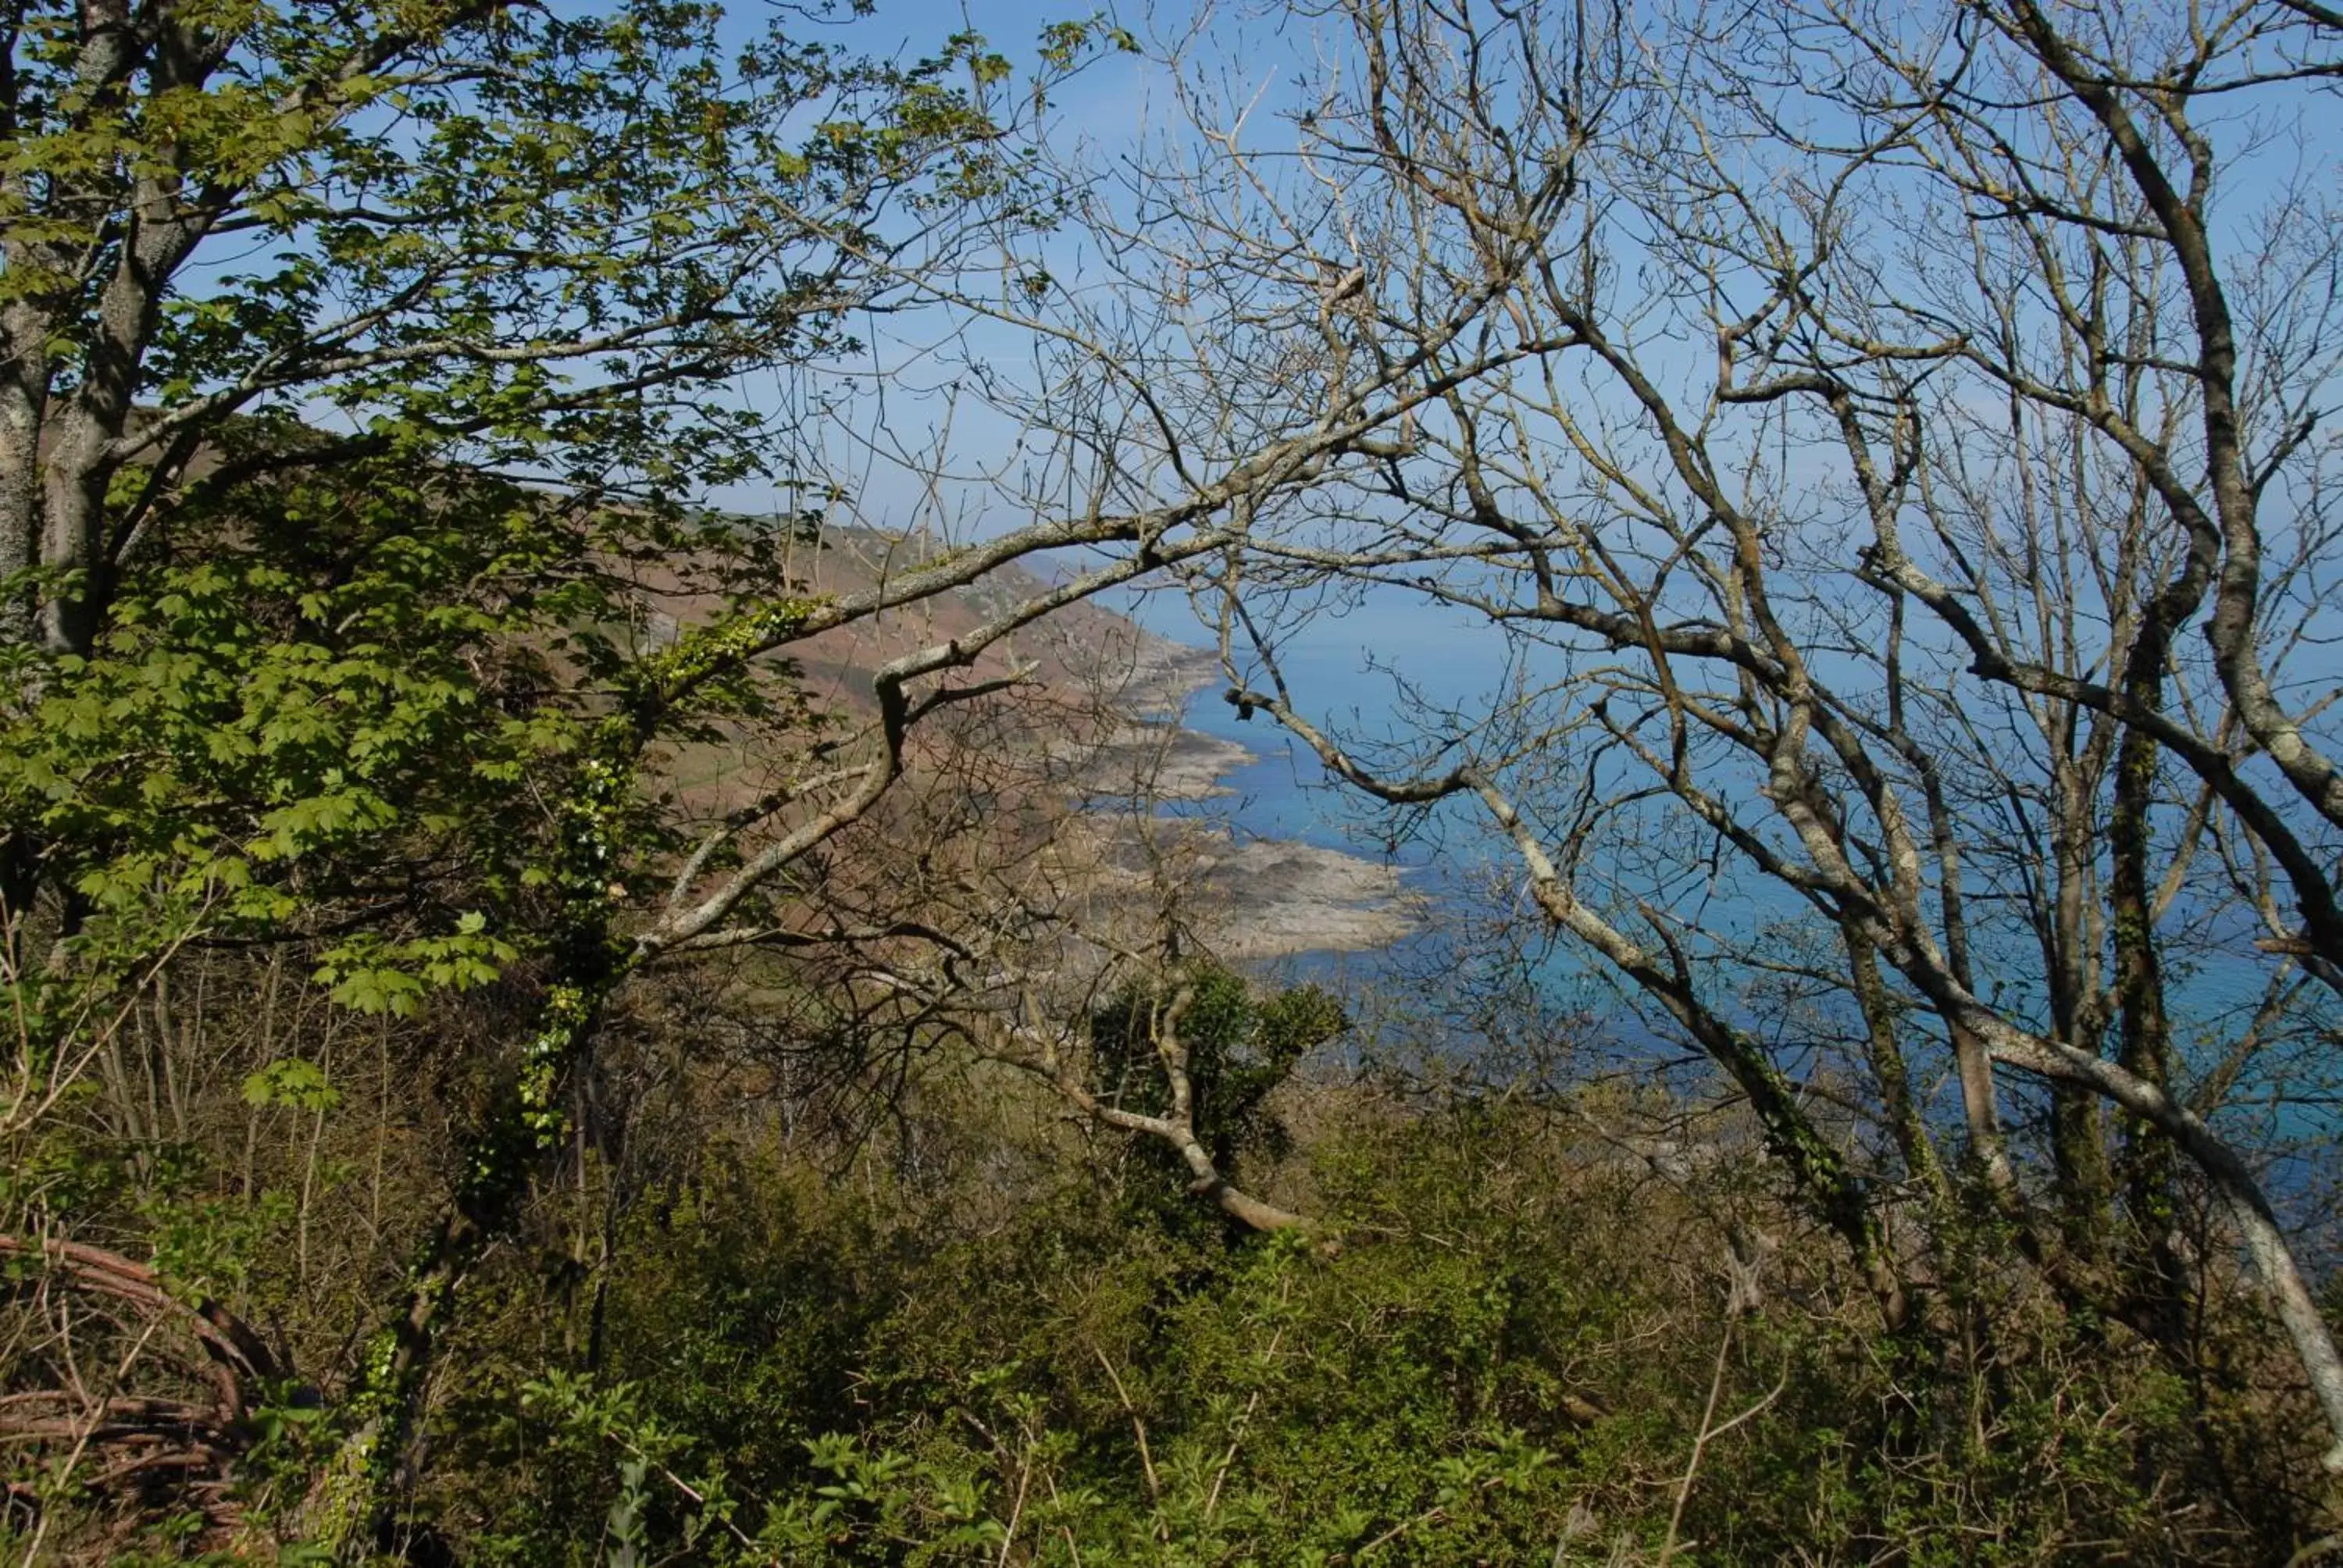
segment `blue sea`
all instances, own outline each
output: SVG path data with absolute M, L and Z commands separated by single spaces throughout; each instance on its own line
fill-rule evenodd
M 1182 719 L 1189 729 L 1245 747 L 1253 760 L 1221 777 L 1227 797 L 1169 808 L 1225 823 L 1242 837 L 1310 843 L 1398 868 L 1410 892 L 1427 900 L 1431 911 L 1421 932 L 1377 951 L 1303 953 L 1264 966 L 1277 980 L 1320 982 L 1355 997 L 1371 993 L 1399 1018 L 1396 1030 L 1420 1036 L 1503 995 L 1600 1040 L 1600 1055 L 1644 1075 L 1686 1060 L 1683 1050 L 1647 1030 L 1609 974 L 1556 940 L 1526 902 L 1519 861 L 1492 834 L 1477 802 L 1461 799 L 1413 813 L 1384 809 L 1330 779 L 1314 752 L 1262 712 L 1242 718 L 1219 678 L 1190 697 Z M 1484 654 L 1490 644 L 1486 623 L 1405 594 L 1387 592 L 1324 610 L 1276 642 L 1278 666 L 1299 709 L 1355 755 L 1366 755 L 1487 703 L 1508 673 Z M 1150 630 L 1183 643 L 1210 648 L 1215 638 L 1181 599 L 1163 596 L 1122 607 Z M 1456 1048 L 1477 1049 L 1486 1030 L 1468 1020 Z M 1247 684 L 1266 690 L 1269 680 L 1256 670 Z
M 1680 1044 L 1643 1022 L 1634 1001 L 1602 967 L 1538 932 L 1523 902 L 1520 865 L 1491 834 L 1475 803 L 1458 800 L 1412 819 L 1366 806 L 1355 791 L 1331 784 L 1314 754 L 1262 713 L 1242 719 L 1217 680 L 1191 698 L 1183 719 L 1189 728 L 1245 746 L 1254 760 L 1222 778 L 1230 798 L 1183 808 L 1227 820 L 1239 834 L 1315 844 L 1399 866 L 1411 890 L 1429 899 L 1435 914 L 1425 933 L 1373 954 L 1308 954 L 1278 966 L 1282 976 L 1423 994 L 1444 986 L 1487 991 L 1508 966 L 1539 1015 L 1577 1020 L 1601 1034 L 1601 1055 L 1633 1071 L 1674 1071 L 1687 1058 Z M 1410 595 L 1391 591 L 1322 611 L 1277 642 L 1278 660 L 1299 709 L 1356 754 L 1447 724 L 1534 671 L 1504 668 L 1485 623 Z M 2307 1048 L 2273 1056 L 2260 1081 L 2242 1082 L 2220 1121 L 2247 1145 L 2305 1141 L 2331 1146 L 2343 1113 L 2326 1050 Z M 2176 965 L 2177 1020 L 2191 1058 L 2207 1067 L 2245 1024 L 2267 971 L 2258 961 L 2218 960 Z M 1736 883 L 1727 872 L 1686 882 L 1697 904 L 1679 910 L 1699 928 L 1743 939 L 1770 930 L 1799 911 L 1779 890 Z M 1200 647 L 1215 640 L 1181 598 L 1141 598 L 1125 608 L 1151 631 Z M 1739 1021 L 1777 1035 L 1780 1020 L 1745 1012 Z M 2029 975 L 2039 962 L 2014 953 L 2009 973 Z M 2028 1009 L 2016 984 L 2003 989 L 2004 1004 Z M 2323 996 L 2307 1005 L 2333 1010 Z

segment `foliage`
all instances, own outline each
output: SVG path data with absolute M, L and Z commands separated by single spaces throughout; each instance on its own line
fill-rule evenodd
M 1333 1126 L 1305 1154 L 1328 1216 L 1321 1234 L 1280 1233 L 1232 1248 L 1214 1236 L 1171 1232 L 1087 1181 L 1062 1178 L 1004 1229 L 957 1219 L 950 1174 L 930 1191 L 895 1180 L 829 1186 L 755 1157 L 644 1231 L 611 1298 L 611 1354 L 593 1376 L 478 1387 L 445 1417 L 451 1453 L 442 1523 L 493 1520 L 480 1560 L 537 1563 L 591 1551 L 614 1507 L 637 1508 L 653 1552 L 700 1562 L 1148 1563 L 1522 1561 L 1650 1560 L 1683 1491 L 1678 1552 L 1704 1562 L 1931 1562 L 2241 1561 L 2308 1526 L 2308 1499 L 2230 1490 L 2224 1466 L 2247 1460 L 2258 1418 L 2199 1405 L 2166 1374 L 2101 1353 L 2012 1278 L 1980 1312 L 2001 1348 L 1989 1364 L 1966 1361 L 1956 1341 L 1882 1332 L 1846 1271 L 1785 1263 L 1755 1315 L 1726 1316 L 1708 1216 L 1723 1204 L 1771 1226 L 1795 1221 L 1719 1187 L 1651 1188 L 1534 1104 L 1403 1112 L 1367 1091 L 1321 1087 Z M 1712 1425 L 1756 1412 L 1707 1446 L 1688 1488 L 1686 1455 L 1713 1401 Z M 629 1481 L 647 1454 L 669 1479 Z
M 817 516 L 839 497 L 803 443 L 726 392 L 745 371 L 794 374 L 855 346 L 852 316 L 949 276 L 973 223 L 997 236 L 1048 221 L 1003 103 L 1008 65 L 970 33 L 910 63 L 864 61 L 779 23 L 750 37 L 711 5 L 650 0 L 573 16 L 494 3 L 318 10 L 167 1 L 137 10 L 33 8 L 10 31 L 0 313 L 0 979 L 16 1030 L 0 1131 L 39 1179 L 13 1190 L 8 1233 L 140 1236 L 139 1215 L 169 1199 L 162 1128 L 129 1103 L 125 1071 L 173 1072 L 169 985 L 198 952 L 288 954 L 334 1019 L 416 1021 L 427 1039 L 488 997 L 451 1103 L 453 1169 L 355 1285 L 367 1329 L 334 1391 L 340 1449 L 294 1508 L 328 1553 L 348 1556 L 377 1531 L 436 1342 L 480 1258 L 518 1229 L 529 1188 L 559 1150 L 611 1002 L 649 953 L 685 938 L 639 915 L 655 892 L 699 922 L 769 923 L 788 852 L 749 872 L 740 840 L 822 818 L 789 788 L 705 820 L 659 780 L 674 748 L 722 741 L 783 779 L 808 767 L 818 724 L 782 652 L 815 611 L 779 565 L 801 517 L 743 526 L 689 507 L 715 486 L 787 473 Z M 306 1120 L 298 1271 L 307 1272 L 311 1195 L 351 1171 L 319 1152 L 344 1097 L 321 1059 L 270 1051 L 238 1074 L 250 1155 L 264 1117 Z M 256 1369 L 242 1330 L 212 1346 L 231 1386 L 186 1463 L 215 1472 L 252 1438 L 240 1409 Z M 902 707 L 880 759 L 849 768 L 820 809 L 850 822 L 902 769 Z M 1051 30 L 1031 105 L 1101 35 L 1079 25 Z M 221 1181 L 219 1147 L 185 1139 L 189 1187 Z M 70 1314 L 44 1328 L 69 1360 Z
M 2187 1087 L 2161 990 L 2186 975 L 2184 880 L 2251 904 L 2275 979 L 2204 1102 L 2241 1083 L 2276 1040 L 2319 1036 L 2332 776 L 2251 664 L 2249 581 L 2208 729 L 2170 635 L 2196 612 L 2157 586 L 2196 461 L 2127 446 L 2111 412 L 2146 376 L 2167 435 L 2235 377 L 2090 349 L 2087 385 L 2046 390 L 1984 333 L 1885 343 L 1806 296 L 1879 280 L 1828 224 L 1808 236 L 1735 182 L 1735 149 L 1779 137 L 1741 91 L 1774 47 L 1701 35 L 1722 82 L 1691 104 L 1584 16 L 1542 33 L 1531 12 L 1487 35 L 1523 65 L 1518 91 L 1481 74 L 1480 22 L 1403 5 L 1351 8 L 1373 68 L 1299 119 L 1301 206 L 1231 134 L 1231 206 L 1141 177 L 1140 206 L 1176 216 L 1103 258 L 1111 271 L 1156 255 L 1204 325 L 1091 305 L 1027 243 L 1081 210 L 1082 181 L 1051 174 L 1021 120 L 1098 46 L 1136 42 L 1101 22 L 1045 31 L 1025 83 L 972 33 L 878 60 L 823 40 L 786 6 L 758 35 L 699 0 L 624 0 L 581 14 L 499 0 L 315 7 L 211 0 L 21 5 L 0 85 L 0 1545 L 115 1561 L 391 1555 L 488 1564 L 2281 1561 L 2337 1524 L 2318 1442 L 2240 1273 L 2230 1224 L 2297 1282 L 2254 1171 L 2176 1104 Z M 1661 1008 L 1738 1090 L 1722 1105 L 1515 1084 L 1443 1097 L 1340 1070 L 1321 1050 L 1349 1029 L 1347 999 L 1269 989 L 1210 959 L 1070 1003 L 1095 889 L 1043 889 L 1065 868 L 1037 807 L 1009 873 L 985 862 L 992 779 L 883 821 L 880 797 L 947 740 L 916 727 L 1017 683 L 1008 640 L 1053 607 L 1161 571 L 1226 600 L 1232 691 L 1397 810 L 1477 800 L 1528 859 L 1531 897 Z M 890 560 L 876 586 L 824 598 L 790 578 L 804 537 L 849 505 L 820 413 L 877 314 L 940 300 L 1040 328 L 1041 378 L 995 483 L 1032 514 L 1013 534 Z M 1528 646 L 1498 723 L 1436 722 L 1413 757 L 1316 730 L 1277 668 L 1287 609 L 1330 608 L 1360 582 L 1475 608 Z M 1976 550 L 2044 434 L 2099 453 L 2073 482 L 2130 490 L 2126 592 L 2171 612 L 2154 637 L 2067 596 L 2056 667 L 2020 668 L 1963 607 L 1991 595 L 2039 604 L 2046 583 Z M 1971 139 L 2016 101 L 1956 77 L 1926 85 L 1928 116 L 1872 126 L 1876 82 L 1822 90 L 1873 139 L 1805 163 L 1918 181 L 1972 156 L 2027 183 L 2032 133 Z M 869 712 L 830 713 L 792 655 L 918 618 L 993 564 L 1107 547 L 1099 566 L 1008 590 L 982 581 L 973 627 L 865 670 Z M 2108 737 L 2049 814 L 2056 853 L 2011 840 L 1957 872 L 1946 813 L 2036 809 L 2003 763 L 2016 714 Z M 1613 297 L 1619 213 L 1723 333 L 1720 376 L 1687 428 L 1635 356 L 1673 367 L 1684 318 Z M 1813 930 L 1687 929 L 1671 904 L 1700 857 L 1638 829 L 1688 810 L 1713 889 L 1728 847 L 1802 895 Z M 1849 552 L 1781 526 L 1767 438 L 1836 440 L 1855 459 L 1874 545 Z M 2029 220 L 2097 248 L 2137 237 L 2139 154 L 2082 159 Z M 2093 142 L 2106 84 L 2016 0 L 1996 45 L 2064 85 L 2049 125 Z M 2043 1036 L 2035 998 L 1971 990 L 1981 970 L 2077 909 L 2047 960 L 2101 993 Z M 1650 426 L 1580 418 L 1575 394 L 1522 368 L 1594 357 Z M 2261 434 L 2263 482 L 2223 490 L 2235 557 L 2313 423 Z M 1888 489 L 2001 442 L 1977 502 L 1882 489 L 1867 453 L 1898 453 Z M 2197 92 L 2261 92 L 2259 56 L 2207 87 L 2172 88 L 2151 156 L 2213 156 L 2181 129 Z M 769 486 L 780 516 L 746 523 L 701 509 L 724 486 Z M 1544 480 L 1562 454 L 1622 527 L 1586 528 L 1584 497 Z M 1907 505 L 1932 518 L 1942 556 L 1898 554 Z M 2306 523 L 2279 577 L 2315 576 L 2324 536 Z M 2144 274 L 2132 329 L 2176 320 Z M 1995 1077 L 1996 1062 L 2057 1083 L 2046 1104 Z M 776 377 L 787 412 L 766 417 L 735 394 Z M 1714 255 L 1813 256 L 1720 277 Z M 2270 312 L 2271 358 L 2318 318 Z M 1766 769 L 1729 802 L 1702 778 Z
M 1230 1173 L 1248 1156 L 1274 1161 L 1289 1152 L 1288 1132 L 1268 1102 L 1306 1054 L 1342 1035 L 1350 1026 L 1338 1001 L 1320 987 L 1305 984 L 1262 996 L 1243 976 L 1219 963 L 1190 964 L 1176 979 L 1131 982 L 1091 1012 L 1088 1029 L 1105 1101 L 1119 1109 L 1158 1117 L 1168 1106 L 1171 1088 L 1157 1054 L 1167 1030 L 1175 1037 L 1190 1091 L 1192 1129 L 1218 1170 Z M 1171 1224 L 1195 1227 L 1207 1223 L 1204 1213 L 1179 1198 L 1185 1179 L 1178 1158 L 1156 1143 L 1136 1147 L 1125 1190 L 1132 1202 Z
M 359 930 L 321 943 L 318 977 L 360 1011 L 410 1012 L 424 992 L 481 984 L 517 955 L 510 940 L 530 854 L 528 819 L 513 809 L 526 784 L 575 742 L 578 718 L 539 653 L 564 623 L 598 607 L 587 585 L 548 584 L 556 567 L 584 553 L 578 528 L 510 487 L 447 479 L 377 461 L 328 485 L 302 481 L 239 492 L 226 521 L 182 538 L 183 552 L 126 577 L 107 630 L 88 656 L 68 656 L 15 721 L 0 780 L 13 821 L 39 832 L 49 866 L 87 902 L 77 944 L 124 958 L 146 957 L 191 934 L 244 939 Z

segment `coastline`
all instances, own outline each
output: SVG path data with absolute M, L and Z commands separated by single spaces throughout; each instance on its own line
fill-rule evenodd
M 1129 689 L 1133 715 L 1097 747 L 1086 764 L 1081 786 L 1100 815 L 1122 818 L 1117 879 L 1136 893 L 1147 885 L 1154 866 L 1172 866 L 1195 890 L 1188 904 L 1195 931 L 1211 950 L 1232 960 L 1262 960 L 1305 954 L 1372 951 L 1403 940 L 1424 928 L 1426 902 L 1405 887 L 1401 869 L 1342 849 L 1251 834 L 1224 809 L 1212 815 L 1165 814 L 1160 807 L 1233 800 L 1238 792 L 1222 780 L 1260 759 L 1248 747 L 1186 726 L 1184 711 L 1198 693 L 1217 683 L 1220 664 L 1212 651 L 1152 638 L 1134 663 Z
M 1300 842 L 1237 838 L 1232 834 L 1198 858 L 1209 897 L 1205 939 L 1223 957 L 1239 960 L 1262 960 L 1312 953 L 1360 952 L 1383 949 L 1422 930 L 1425 922 L 1424 900 L 1405 889 L 1399 869 L 1353 854 Z
M 1117 703 L 1127 715 L 1101 738 L 1062 753 L 1079 756 L 1076 786 L 1093 804 L 1123 803 L 1133 811 L 1164 802 L 1193 803 L 1233 795 L 1220 779 L 1256 760 L 1255 754 L 1241 745 L 1187 727 L 1182 719 L 1194 695 L 1217 683 L 1220 664 L 1212 651 L 1142 633 L 1144 640 L 1132 650 L 1128 668 L 1118 675 Z

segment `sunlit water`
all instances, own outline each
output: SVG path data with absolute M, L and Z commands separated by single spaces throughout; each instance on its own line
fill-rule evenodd
M 1599 1057 L 1617 1070 L 1672 1071 L 1687 1055 L 1680 1043 L 1643 1019 L 1612 977 L 1568 944 L 1531 943 L 1524 956 L 1510 947 L 1495 951 L 1482 935 L 1523 911 L 1521 869 L 1466 802 L 1453 802 L 1410 823 L 1363 808 L 1354 791 L 1331 785 L 1315 755 L 1263 713 L 1244 720 L 1217 681 L 1189 699 L 1187 727 L 1246 747 L 1253 760 L 1221 778 L 1228 797 L 1174 809 L 1216 817 L 1244 835 L 1306 842 L 1392 863 L 1433 910 L 1423 932 L 1375 953 L 1305 954 L 1275 966 L 1280 976 L 1421 995 L 1445 986 L 1473 989 L 1476 966 L 1524 969 L 1547 1009 L 1595 1020 Z M 1497 667 L 1485 628 L 1409 597 L 1391 593 L 1302 627 L 1279 647 L 1279 661 L 1299 709 L 1356 751 L 1424 727 L 1438 728 L 1449 709 L 1468 712 L 1513 673 Z M 2227 1133 L 2247 1146 L 2278 1144 L 2330 1152 L 2343 1121 L 2327 1048 L 2285 1053 L 2239 1083 L 2217 1119 Z M 2258 959 L 2175 960 L 2177 1031 L 2194 1070 L 2207 1070 L 2246 1024 L 2268 971 Z M 1732 876 L 1701 882 L 1695 923 L 1720 937 L 1755 938 L 1798 914 L 1789 897 L 1755 879 Z M 2039 962 L 2016 951 L 1994 983 L 1990 950 L 1980 953 L 1980 988 L 2019 1016 L 2038 1012 L 2041 1000 L 2027 990 Z M 1132 607 L 1143 625 L 1182 642 L 1211 642 L 1182 602 L 1157 600 Z M 2270 1171 L 2273 1186 L 2299 1202 L 2318 1183 L 2307 1162 L 2288 1156 Z M 1949 1082 L 1937 1088 L 1943 1114 L 1957 1114 Z M 1770 1020 L 1744 1010 L 1735 1021 L 1764 1031 Z

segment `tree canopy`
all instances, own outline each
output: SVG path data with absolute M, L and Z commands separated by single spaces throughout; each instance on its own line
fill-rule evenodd
M 1781 1558 L 2279 1557 L 2333 1546 L 2343 1420 L 2330 1227 L 2343 863 L 2331 596 L 2343 240 L 2317 129 L 2342 78 L 2343 17 L 2301 0 L 2167 17 L 2040 0 L 1775 10 L 1342 0 L 1202 20 L 1163 40 L 1069 17 L 1019 55 L 969 30 L 889 53 L 862 7 L 309 4 L 28 0 L 11 12 L 0 164 L 0 1532 L 27 1554 L 275 1549 L 347 1561 L 1100 1562 Z M 1451 964 L 1346 994 L 1222 962 L 1156 800 L 1101 809 L 1091 760 L 1166 739 L 1139 709 L 1186 697 L 1133 628 L 1095 613 L 1043 674 L 1047 628 L 1130 588 L 1185 596 L 1236 711 L 1276 725 L 1382 836 L 1503 860 L 1503 899 L 1438 898 Z M 1443 671 L 1382 656 L 1390 709 L 1365 713 L 1302 654 L 1332 618 L 1403 603 L 1448 617 Z M 1171 117 L 1087 145 L 1057 101 L 1101 55 L 1129 59 Z M 1564 954 L 1604 1014 L 1564 1018 L 1529 950 Z M 1497 1000 L 1470 1019 L 1446 998 L 1466 967 Z

